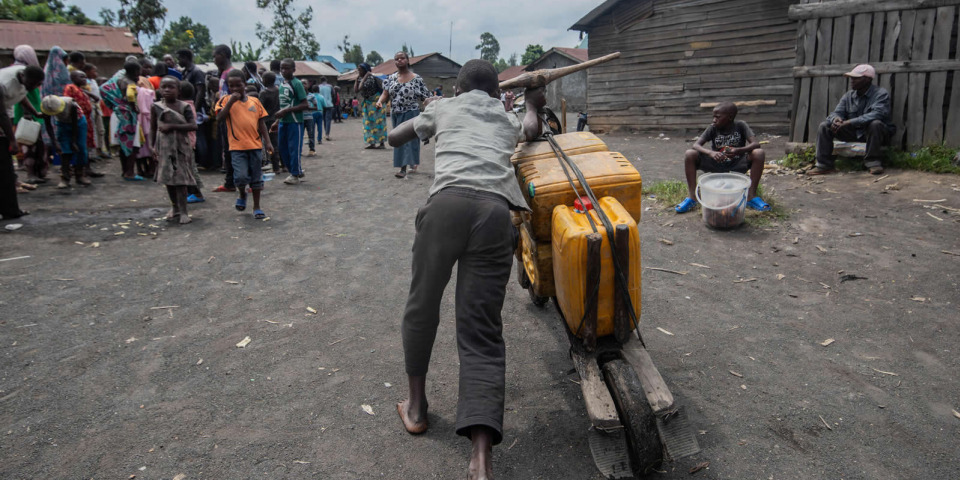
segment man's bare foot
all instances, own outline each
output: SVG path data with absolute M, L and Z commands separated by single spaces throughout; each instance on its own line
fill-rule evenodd
M 165 219 L 167 221 L 173 221 L 180 217 L 180 214 L 173 209 L 172 209 L 166 214 Z
M 192 218 L 188 215 L 180 215 L 180 219 L 179 222 L 181 225 L 186 224 L 188 224 L 192 222 Z
M 397 404 L 397 410 L 405 429 L 411 434 L 417 435 L 426 432 L 428 427 L 426 405 L 424 407 L 422 412 L 415 412 L 411 411 L 409 399 Z
M 493 480 L 492 465 L 492 450 L 490 447 L 479 450 L 475 447 L 470 461 L 468 475 L 468 480 Z

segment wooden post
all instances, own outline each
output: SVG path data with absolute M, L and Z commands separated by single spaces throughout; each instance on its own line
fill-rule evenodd
M 909 78 L 909 90 L 906 108 L 906 143 L 909 148 L 923 146 L 924 126 L 924 108 L 926 104 L 924 100 L 928 75 L 923 73 L 910 73 Z M 928 59 L 932 49 L 932 39 L 937 10 L 918 10 L 914 32 L 911 59 Z
M 581 337 L 587 351 L 592 351 L 596 348 L 597 334 L 597 325 L 599 288 L 597 288 L 600 280 L 601 268 L 601 258 L 602 236 L 596 232 L 587 236 L 587 261 L 586 265 L 584 323 L 581 328 Z
M 944 140 L 944 103 L 947 86 L 948 72 L 944 71 L 930 74 L 924 125 L 922 141 L 924 145 L 941 144 Z M 933 38 L 933 51 L 932 56 L 933 60 L 948 59 L 951 45 L 951 35 L 954 23 L 956 7 L 938 7 L 936 15 L 936 21 Z M 954 104 L 951 108 L 957 108 Z
M 617 288 L 615 281 L 614 297 L 615 301 L 614 306 L 614 332 L 616 340 L 621 344 L 626 343 L 630 338 L 632 329 L 631 321 L 631 317 L 628 312 L 628 303 L 632 301 L 622 288 Z M 615 227 L 615 246 L 620 268 L 626 278 L 629 282 L 630 274 L 630 228 L 626 225 L 620 224 Z
M 567 111 L 566 100 L 562 98 L 561 101 L 561 127 L 562 133 L 567 133 Z
M 948 112 L 944 140 L 948 146 L 956 147 L 960 147 L 960 75 L 955 72 L 953 78 L 953 83 L 951 93 L 951 97 L 949 102 L 950 108 Z M 960 36 L 957 37 L 957 48 L 960 49 Z
M 891 146 L 898 148 L 902 147 L 905 133 L 905 114 L 908 94 L 910 90 L 908 83 L 910 75 L 897 73 L 894 77 L 893 83 L 894 87 L 892 103 L 893 122 L 898 127 L 891 140 Z M 903 10 L 901 17 L 901 27 L 899 39 L 896 43 L 897 47 L 896 60 L 901 61 L 911 61 L 911 49 L 916 21 L 916 10 Z

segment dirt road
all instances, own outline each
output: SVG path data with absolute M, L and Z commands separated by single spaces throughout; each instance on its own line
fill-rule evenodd
M 398 325 L 408 286 L 414 216 L 432 180 L 433 144 L 424 147 L 421 172 L 394 179 L 390 151 L 363 151 L 358 121 L 349 120 L 305 163 L 307 182 L 295 187 L 268 181 L 263 201 L 267 222 L 234 211 L 231 194 L 207 193 L 208 202 L 192 208 L 193 224 L 173 227 L 159 219 L 167 206 L 161 186 L 121 182 L 116 160 L 102 167 L 110 174 L 90 188 L 61 192 L 48 185 L 20 198 L 31 213 L 17 232 L 0 234 L 0 261 L 0 272 L 0 478 L 56 478 L 244 478 L 463 478 L 470 444 L 453 433 L 458 376 L 450 284 L 428 384 L 432 430 L 418 438 L 403 433 L 393 407 L 406 392 Z M 960 421 L 951 410 L 960 410 L 958 271 L 960 247 L 960 217 L 925 200 L 960 209 L 959 178 L 895 171 L 881 181 L 865 173 L 837 175 L 815 184 L 795 176 L 770 176 L 765 183 L 792 212 L 790 218 L 767 227 L 718 232 L 705 229 L 696 213 L 679 216 L 648 199 L 642 223 L 643 265 L 688 272 L 684 275 L 644 270 L 642 330 L 655 362 L 691 416 L 703 453 L 667 467 L 661 478 L 688 478 L 691 466 L 710 461 L 694 478 L 960 478 Z M 567 340 L 552 305 L 538 310 L 513 280 L 504 310 L 508 360 L 505 440 L 495 451 L 495 468 L 503 479 L 599 479 L 587 445 L 588 422 L 567 354 Z M 609 146 L 636 160 L 645 182 L 680 177 L 686 140 L 606 135 Z M 210 190 L 221 175 L 203 174 Z M 844 273 L 867 278 L 841 282 Z

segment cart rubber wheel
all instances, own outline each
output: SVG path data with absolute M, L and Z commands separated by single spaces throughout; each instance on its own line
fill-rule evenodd
M 525 270 L 523 262 L 517 259 L 517 275 L 519 284 L 522 288 L 526 289 L 530 289 L 532 286 L 529 278 Z
M 562 124 L 558 116 L 548 107 L 544 107 L 542 113 L 542 118 L 543 118 L 545 127 L 550 129 L 553 134 L 558 135 L 564 133 L 562 129 Z
M 539 308 L 543 308 L 549 300 L 549 297 L 545 297 L 537 295 L 534 290 L 532 284 L 527 290 L 532 302 L 535 306 Z
M 518 279 L 520 286 L 528 290 L 527 291 L 533 304 L 539 308 L 543 308 L 549 300 L 549 297 L 543 297 L 536 294 L 522 263 L 518 263 Z
M 639 479 L 655 471 L 661 464 L 663 459 L 663 449 L 656 426 L 655 416 L 647 400 L 639 379 L 633 368 L 624 361 L 616 358 L 602 366 L 607 385 L 613 398 L 621 423 L 625 429 L 627 445 L 632 469 Z

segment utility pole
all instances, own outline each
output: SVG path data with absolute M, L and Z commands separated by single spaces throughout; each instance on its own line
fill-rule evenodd
M 450 36 L 448 52 L 448 56 L 452 59 L 452 31 L 453 23 L 451 20 L 450 25 Z

